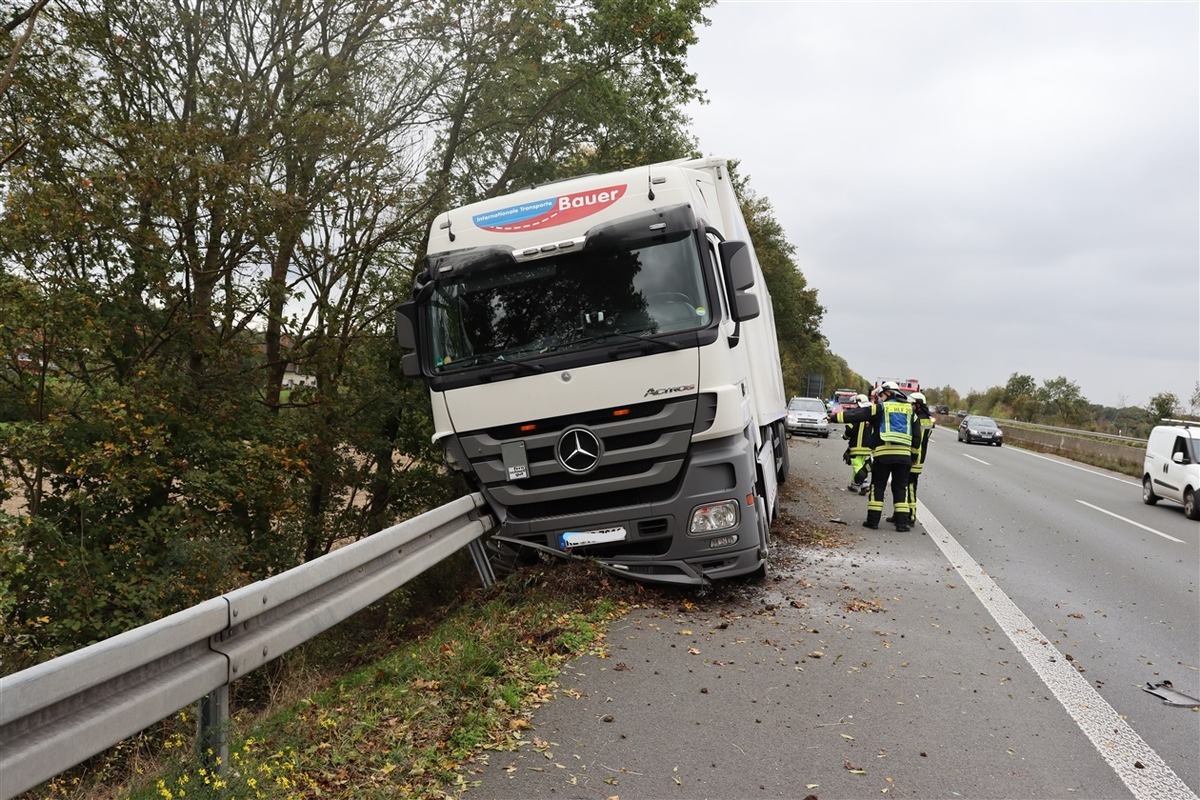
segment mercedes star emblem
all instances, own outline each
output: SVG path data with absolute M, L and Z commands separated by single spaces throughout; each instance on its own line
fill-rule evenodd
M 586 428 L 571 428 L 563 433 L 556 446 L 557 460 L 564 469 L 575 474 L 584 474 L 594 469 L 599 464 L 601 453 L 601 445 L 597 436 Z

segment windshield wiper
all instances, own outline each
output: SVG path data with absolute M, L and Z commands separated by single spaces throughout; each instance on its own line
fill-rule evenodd
M 483 353 L 468 356 L 447 366 L 456 367 L 487 365 L 510 366 L 517 369 L 533 373 L 543 373 L 545 368 L 538 364 L 524 361 L 506 359 L 503 354 L 493 354 Z
M 648 345 L 651 349 L 662 350 L 675 350 L 680 349 L 681 345 L 672 341 L 646 338 L 644 334 L 655 332 L 650 327 L 631 331 L 602 331 L 588 334 L 581 337 L 557 344 L 546 349 L 543 353 L 558 353 L 593 345 L 602 345 L 614 339 L 621 339 Z
M 599 343 L 614 338 L 618 338 L 647 344 L 658 350 L 678 350 L 683 346 L 675 341 L 664 339 L 656 339 L 646 338 L 646 334 L 655 332 L 653 328 L 645 328 L 632 331 L 618 331 L 603 333 L 595 337 L 595 341 Z

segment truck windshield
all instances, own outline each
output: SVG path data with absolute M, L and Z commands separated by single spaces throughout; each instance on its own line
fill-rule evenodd
M 437 371 L 467 368 L 479 364 L 521 360 L 545 353 L 582 349 L 609 338 L 643 337 L 706 327 L 712 320 L 695 239 L 686 231 L 641 247 L 575 252 L 530 262 L 477 269 L 438 281 L 428 305 L 432 363 Z

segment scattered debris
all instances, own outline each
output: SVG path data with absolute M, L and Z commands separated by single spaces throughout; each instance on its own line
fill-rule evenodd
M 1168 679 L 1157 684 L 1149 683 L 1144 687 L 1144 691 L 1162 699 L 1165 705 L 1181 707 L 1195 707 L 1200 706 L 1200 700 L 1173 689 L 1173 684 Z
M 885 611 L 880 600 L 866 600 L 858 598 L 854 598 L 844 604 L 844 609 L 848 612 L 860 612 L 875 613 Z

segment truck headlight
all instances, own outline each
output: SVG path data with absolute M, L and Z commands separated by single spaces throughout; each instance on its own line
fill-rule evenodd
M 716 532 L 738 527 L 740 514 L 738 500 L 728 500 L 700 506 L 693 509 L 689 525 L 689 532 L 693 534 L 700 534 Z

